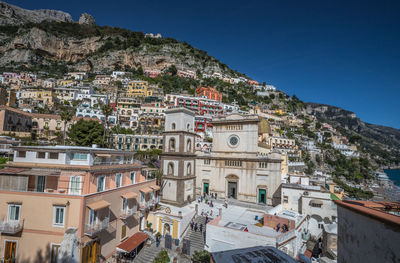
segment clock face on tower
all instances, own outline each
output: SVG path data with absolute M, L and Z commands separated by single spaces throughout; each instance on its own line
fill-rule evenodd
M 234 147 L 238 146 L 239 142 L 239 137 L 236 135 L 231 135 L 228 139 L 228 144 L 232 147 Z

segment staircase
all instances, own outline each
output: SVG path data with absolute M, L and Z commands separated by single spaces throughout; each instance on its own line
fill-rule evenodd
M 205 240 L 204 231 L 206 230 L 206 226 L 205 222 L 206 218 L 202 216 L 197 216 L 194 220 L 194 222 L 198 224 L 198 228 L 197 232 L 196 232 L 189 227 L 188 231 L 185 236 L 185 240 L 186 239 L 190 240 L 190 255 L 193 255 L 195 251 L 200 251 L 204 250 L 205 244 Z M 199 227 L 201 223 L 203 226 L 203 231 L 201 232 L 199 231 Z
M 157 257 L 159 253 L 162 249 L 161 245 L 158 247 L 156 247 L 155 241 L 150 247 L 143 247 L 141 251 L 138 254 L 133 261 L 135 263 L 146 263 L 153 262 L 156 257 Z

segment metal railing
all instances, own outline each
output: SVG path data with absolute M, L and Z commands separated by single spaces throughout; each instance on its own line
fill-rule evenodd
M 134 215 L 137 211 L 137 206 L 135 206 L 131 208 L 123 209 L 121 210 L 120 217 L 121 219 L 125 219 L 129 217 Z
M 12 221 L 6 220 L 2 220 L 4 221 L 0 221 L 0 232 L 2 233 L 11 234 L 15 234 L 21 231 L 22 231 L 24 224 L 24 220 Z
M 140 203 L 140 210 L 144 210 L 149 209 L 150 205 L 151 202 L 149 201 L 144 201 Z
M 94 222 L 96 223 L 86 224 L 85 226 L 84 233 L 89 236 L 92 236 L 101 231 L 108 228 L 109 226 L 109 217 L 107 217 L 100 221 Z
M 294 230 L 290 230 L 286 232 L 281 234 L 278 236 L 277 236 L 276 240 L 278 244 L 279 244 L 292 238 L 296 236 L 296 231 Z

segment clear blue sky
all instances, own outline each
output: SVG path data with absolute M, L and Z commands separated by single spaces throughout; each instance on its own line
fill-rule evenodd
M 161 1 L 148 0 L 144 1 L 122 1 L 80 0 L 58 1 L 50 0 L 22 1 L 12 0 L 7 2 L 29 9 L 56 9 L 69 12 L 76 21 L 82 12 L 88 12 L 94 16 L 98 24 L 122 27 L 136 31 L 151 32 L 185 41 L 207 52 L 232 68 L 244 73 L 254 79 L 272 84 L 291 95 L 295 94 L 304 101 L 324 103 L 339 106 L 352 111 L 365 121 L 400 128 L 400 1 L 379 0 L 341 1 L 337 0 L 293 1 L 282 0 L 266 1 L 181 1 L 177 0 Z

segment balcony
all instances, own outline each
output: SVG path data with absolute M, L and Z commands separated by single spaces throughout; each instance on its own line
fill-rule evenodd
M 153 207 L 154 207 L 159 203 L 160 199 L 159 197 L 157 197 L 153 198 L 150 202 L 149 200 L 150 203 L 150 206 Z
M 85 235 L 92 236 L 108 228 L 109 226 L 109 217 L 107 217 L 100 221 L 100 220 L 94 223 L 90 224 L 85 224 L 85 227 L 84 231 Z
M 150 208 L 150 205 L 151 201 L 145 201 L 141 202 L 140 206 L 140 210 L 146 210 Z
M 16 234 L 23 230 L 24 220 L 12 221 L 8 221 L 8 220 L 6 221 L 0 221 L 0 231 L 1 233 L 10 234 Z
M 127 219 L 129 217 L 133 216 L 137 211 L 137 206 L 135 206 L 132 208 L 122 209 L 121 211 L 120 218 L 123 219 Z

